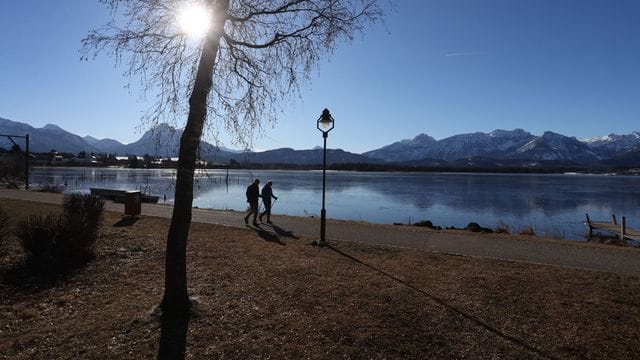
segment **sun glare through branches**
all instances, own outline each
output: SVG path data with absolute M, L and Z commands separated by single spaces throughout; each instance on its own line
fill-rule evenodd
M 177 18 L 180 29 L 190 38 L 199 39 L 205 36 L 210 26 L 211 21 L 210 10 L 204 5 L 193 3 L 187 3 L 180 11 Z

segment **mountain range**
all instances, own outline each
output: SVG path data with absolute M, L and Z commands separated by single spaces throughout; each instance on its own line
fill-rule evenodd
M 627 135 L 610 135 L 582 140 L 547 131 L 540 136 L 536 136 L 521 129 L 509 130 L 495 130 L 489 133 L 479 132 L 452 136 L 438 141 L 423 133 L 411 139 L 403 140 L 362 154 L 370 158 L 409 165 L 436 166 L 446 163 L 462 165 L 466 162 L 483 162 L 487 165 L 490 161 L 495 165 L 511 166 L 515 164 L 534 161 L 539 162 L 582 165 L 616 163 L 618 159 L 625 159 L 626 163 L 640 163 L 640 131 Z
M 640 132 L 623 135 L 612 134 L 582 140 L 548 131 L 538 137 L 522 129 L 509 130 L 495 130 L 489 133 L 480 132 L 455 135 L 438 141 L 427 134 L 420 134 L 411 139 L 402 140 L 362 154 L 357 154 L 338 149 L 328 149 L 327 160 L 329 164 L 349 163 L 390 164 L 413 166 L 442 167 L 447 166 L 474 167 L 569 166 L 573 165 L 588 166 L 640 166 Z M 39 129 L 26 124 L 0 118 L 0 134 L 30 135 L 30 149 L 34 152 L 47 152 L 53 149 L 59 152 L 73 152 L 114 153 L 120 155 L 142 155 L 146 154 L 163 157 L 174 157 L 178 155 L 179 141 L 182 131 L 166 124 L 160 124 L 144 133 L 140 139 L 130 144 L 123 144 L 113 139 L 100 139 L 90 136 L 79 137 L 51 123 Z M 222 148 L 203 141 L 200 146 L 201 158 L 225 164 L 232 159 L 242 163 L 312 165 L 322 163 L 322 149 L 298 150 L 283 148 L 259 152 L 247 152 Z M 0 137 L 0 147 L 8 148 L 13 144 L 5 137 Z

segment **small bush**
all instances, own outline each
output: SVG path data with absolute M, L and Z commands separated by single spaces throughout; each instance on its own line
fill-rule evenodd
M 493 233 L 493 229 L 488 228 L 480 226 L 478 223 L 472 222 L 465 227 L 465 230 L 473 232 L 492 233 Z
M 532 236 L 536 234 L 532 225 L 527 225 L 523 227 L 522 227 L 519 232 L 519 235 L 527 235 Z
M 71 194 L 65 196 L 63 202 L 63 215 L 70 231 L 73 233 L 79 233 L 93 243 L 96 241 L 98 228 L 104 212 L 105 201 L 96 196 L 91 195 Z
M 496 233 L 501 233 L 508 234 L 510 233 L 510 229 L 508 225 L 502 221 L 498 221 L 495 230 Z
M 60 215 L 49 214 L 48 216 L 32 215 L 18 222 L 16 226 L 16 235 L 20 240 L 22 246 L 32 262 L 44 271 L 48 271 L 55 267 L 55 262 L 60 256 L 60 252 L 61 224 L 62 220 Z
M 32 215 L 18 223 L 16 233 L 35 268 L 42 271 L 61 271 L 82 265 L 93 257 L 99 227 L 104 209 L 104 201 L 90 195 L 73 194 L 65 196 L 63 203 L 63 213 L 59 215 L 51 214 L 47 216 Z
M 3 209 L 5 208 L 0 207 L 0 249 L 1 249 L 4 244 L 6 241 L 9 235 L 9 218 L 8 213 Z M 0 251 L 0 255 L 2 252 Z
M 472 222 L 465 227 L 465 231 L 466 230 L 473 232 L 481 232 L 482 230 L 482 228 L 478 223 Z
M 421 227 L 425 227 L 433 229 L 434 227 L 433 223 L 429 220 L 421 220 L 423 221 L 419 221 L 413 224 L 413 226 Z

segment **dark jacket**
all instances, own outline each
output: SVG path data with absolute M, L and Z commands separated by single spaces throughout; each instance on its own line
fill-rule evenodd
M 248 186 L 246 192 L 247 202 L 257 202 L 260 196 L 259 193 L 259 187 L 257 184 L 253 183 L 252 184 Z
M 273 194 L 271 186 L 264 186 L 262 190 L 261 196 L 263 200 L 264 203 L 271 203 L 271 199 L 273 198 L 278 199 Z

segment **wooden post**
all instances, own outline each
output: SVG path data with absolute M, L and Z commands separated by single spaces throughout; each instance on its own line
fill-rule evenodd
M 617 225 L 617 222 L 615 214 L 612 214 L 612 223 L 615 225 Z
M 589 233 L 588 234 L 588 238 L 591 239 L 593 235 L 593 232 L 588 213 L 586 213 L 586 224 L 588 228 Z
M 622 216 L 621 230 L 621 234 L 620 239 L 623 240 L 624 240 L 626 232 L 626 217 L 624 216 Z
M 25 141 L 26 145 L 25 150 L 25 189 L 29 191 L 29 157 L 30 159 L 29 151 L 30 153 L 29 146 L 29 134 L 25 134 Z

